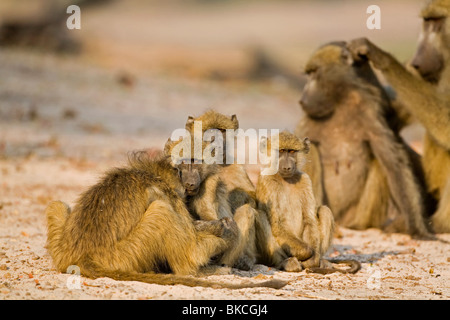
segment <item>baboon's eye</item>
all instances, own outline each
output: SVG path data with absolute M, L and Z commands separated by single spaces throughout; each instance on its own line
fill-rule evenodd
M 284 149 L 280 149 L 279 152 L 280 153 L 284 153 L 286 151 Z
M 439 21 L 445 19 L 445 17 L 441 17 L 435 16 L 437 17 L 433 16 L 429 16 L 431 17 L 424 17 L 423 20 L 428 22 L 429 21 Z
M 295 152 L 295 150 L 289 150 L 290 155 L 291 154 L 294 154 Z
M 306 74 L 311 76 L 311 75 L 315 74 L 318 70 L 318 67 L 316 67 L 310 66 L 312 67 L 308 67 L 305 71 Z

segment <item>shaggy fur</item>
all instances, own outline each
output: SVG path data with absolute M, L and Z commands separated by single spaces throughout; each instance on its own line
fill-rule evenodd
M 72 212 L 67 205 L 59 201 L 52 202 L 46 209 L 48 229 L 47 248 L 58 270 L 64 273 L 70 265 L 78 265 L 82 275 L 94 278 L 107 276 L 117 280 L 130 280 L 169 285 L 180 284 L 191 286 L 215 286 L 231 288 L 247 287 L 247 285 L 228 285 L 183 276 L 196 274 L 201 266 L 207 265 L 211 257 L 219 254 L 226 250 L 235 237 L 235 225 L 230 219 L 195 225 L 181 197 L 184 191 L 170 162 L 164 157 L 154 160 L 150 160 L 142 153 L 131 157 L 130 166 L 111 170 L 97 183 L 80 196 Z M 285 284 L 276 282 L 255 285 L 259 286 L 279 287 Z M 169 272 L 174 274 L 155 274 L 155 272 Z

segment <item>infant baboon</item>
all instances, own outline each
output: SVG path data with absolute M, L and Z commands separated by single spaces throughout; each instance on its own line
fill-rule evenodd
M 140 281 L 159 284 L 235 288 L 258 286 L 267 286 L 277 288 L 285 285 L 277 281 L 258 284 L 242 285 L 222 284 L 184 276 L 196 274 L 202 266 L 207 265 L 211 257 L 220 254 L 232 244 L 237 232 L 237 228 L 234 222 L 228 218 L 207 223 L 195 224 L 183 202 L 184 190 L 175 171 L 166 156 L 151 161 L 145 153 L 138 153 L 130 158 L 130 166 L 111 170 L 96 184 L 81 195 L 73 211 L 65 204 L 59 201 L 52 202 L 46 210 L 48 229 L 47 248 L 58 270 L 64 273 L 70 265 L 78 265 L 82 275 L 93 278 L 108 277 L 118 280 Z M 169 272 L 174 274 L 155 274 L 155 272 Z
M 420 76 L 411 73 L 390 54 L 379 48 L 365 38 L 353 40 L 348 47 L 356 60 L 370 61 L 383 75 L 395 91 L 397 98 L 404 106 L 426 129 L 422 162 L 428 190 L 435 198 L 439 202 L 437 210 L 431 218 L 433 230 L 437 232 L 450 232 L 450 93 L 450 20 L 450 0 L 435 0 L 428 1 L 421 13 L 423 20 L 423 26 L 416 52 L 410 64 Z
M 279 152 L 279 171 L 273 175 L 260 175 L 256 188 L 256 195 L 259 208 L 268 215 L 268 219 L 272 230 L 273 238 L 271 243 L 267 243 L 265 254 L 276 267 L 280 267 L 287 271 L 301 271 L 302 267 L 307 268 L 315 272 L 326 273 L 338 271 L 348 273 L 356 273 L 360 267 L 359 263 L 355 261 L 345 261 L 350 265 L 350 269 L 345 270 L 333 268 L 330 262 L 322 258 L 331 245 L 334 229 L 334 218 L 329 208 L 325 206 L 317 206 L 313 193 L 311 180 L 307 174 L 302 171 L 310 145 L 309 139 L 306 138 L 302 141 L 293 134 L 284 131 L 279 134 L 278 149 L 272 144 L 273 138 L 267 140 L 267 144 L 261 146 L 262 150 L 266 150 L 271 156 L 273 152 Z M 275 261 L 274 257 L 285 257 L 284 261 Z
M 221 177 L 218 173 L 220 169 L 218 164 L 205 162 L 204 156 L 208 156 L 204 153 L 207 143 L 200 140 L 197 140 L 202 150 L 201 154 L 194 156 L 194 145 L 196 140 L 186 136 L 184 139 L 177 141 L 168 140 L 165 146 L 164 151 L 166 155 L 171 157 L 173 165 L 177 170 L 181 183 L 185 190 L 186 195 L 185 202 L 189 211 L 194 218 L 203 221 L 210 221 L 227 218 L 236 220 L 238 231 L 237 238 L 217 260 L 215 264 L 225 265 L 242 269 L 250 269 L 249 260 L 245 253 L 246 247 L 246 238 L 249 235 L 244 234 L 250 223 L 253 223 L 254 217 L 238 212 L 233 216 L 232 210 L 229 202 L 227 188 Z
M 297 136 L 308 136 L 312 142 L 313 157 L 306 170 L 314 180 L 314 192 L 319 197 L 317 201 L 330 207 L 337 222 L 344 226 L 359 229 L 365 229 L 371 227 L 382 228 L 387 231 L 406 232 L 419 237 L 431 237 L 424 221 L 424 187 L 420 182 L 418 171 L 414 164 L 412 151 L 393 129 L 395 117 L 386 94 L 366 61 L 354 61 L 344 42 L 337 42 L 325 45 L 318 49 L 307 62 L 305 70 L 308 75 L 308 82 L 305 86 L 300 103 L 306 114 L 301 120 L 295 132 Z

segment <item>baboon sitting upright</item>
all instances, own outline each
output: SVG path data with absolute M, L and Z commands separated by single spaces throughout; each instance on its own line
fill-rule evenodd
M 210 258 L 226 250 L 235 237 L 237 227 L 231 219 L 227 218 L 197 225 L 193 221 L 183 202 L 184 190 L 170 162 L 165 156 L 151 161 L 144 152 L 130 158 L 130 166 L 111 170 L 96 184 L 81 195 L 73 211 L 65 204 L 59 201 L 52 202 L 46 210 L 48 229 L 47 248 L 58 270 L 64 273 L 70 265 L 78 265 L 82 275 L 93 278 L 108 277 L 118 280 L 129 280 L 168 285 L 181 284 L 189 286 L 212 286 L 234 288 L 253 286 L 261 286 L 280 287 L 284 284 L 277 281 L 260 284 L 240 285 L 222 284 L 184 276 L 196 274 L 202 266 L 207 265 Z M 172 274 L 158 274 L 154 272 L 171 272 Z
M 205 152 L 206 142 L 185 136 L 182 140 L 176 141 L 168 140 L 165 146 L 164 151 L 166 155 L 171 157 L 173 165 L 177 170 L 181 183 L 185 190 L 186 195 L 185 202 L 190 213 L 195 219 L 199 219 L 198 224 L 202 221 L 211 221 L 226 218 L 233 219 L 236 221 L 238 232 L 236 238 L 220 256 L 216 264 L 243 269 L 248 269 L 253 265 L 249 265 L 251 259 L 245 255 L 247 240 L 248 226 L 253 225 L 254 215 L 247 215 L 245 211 L 239 211 L 233 216 L 232 210 L 229 201 L 227 188 L 221 177 L 218 173 L 220 169 L 219 164 L 205 162 L 205 157 L 209 157 Z M 197 140 L 203 151 L 196 156 L 194 152 L 194 145 Z
M 248 175 L 245 169 L 242 165 L 233 163 L 230 164 L 226 162 L 227 155 L 225 151 L 227 150 L 226 141 L 226 130 L 235 130 L 239 129 L 239 123 L 235 114 L 229 117 L 213 110 L 209 110 L 200 116 L 195 118 L 193 116 L 189 116 L 185 125 L 186 130 L 192 135 L 194 135 L 195 123 L 201 123 L 202 133 L 202 138 L 210 130 L 218 130 L 222 133 L 223 141 L 223 161 L 217 173 L 221 180 L 225 184 L 228 198 L 234 218 L 237 222 L 245 241 L 245 256 L 248 258 L 246 264 L 241 264 L 241 268 L 248 269 L 252 267 L 257 260 L 257 249 L 255 223 L 262 226 L 268 224 L 260 221 L 259 214 L 256 208 L 255 196 L 254 194 L 255 188 Z M 240 218 L 246 223 L 239 223 Z
M 318 202 L 329 206 L 338 222 L 343 226 L 360 229 L 374 227 L 396 232 L 407 232 L 418 237 L 431 237 L 424 221 L 424 189 L 416 175 L 411 152 L 407 146 L 393 129 L 392 112 L 388 99 L 367 61 L 354 61 L 344 42 L 335 42 L 323 46 L 316 51 L 306 64 L 305 70 L 308 75 L 308 81 L 304 88 L 300 103 L 306 114 L 300 121 L 296 130 L 297 136 L 310 138 L 313 144 L 311 161 L 305 170 L 313 179 Z
M 356 261 L 345 261 L 352 267 L 348 270 L 334 269 L 330 262 L 322 258 L 331 245 L 334 229 L 334 218 L 329 208 L 325 206 L 317 206 L 313 193 L 311 180 L 307 174 L 301 171 L 306 161 L 305 157 L 309 150 L 310 143 L 308 137 L 302 141 L 293 134 L 283 130 L 279 135 L 278 148 L 272 143 L 273 138 L 267 140 L 267 144 L 260 147 L 268 152 L 271 157 L 273 153 L 279 152 L 279 168 L 277 173 L 273 175 L 260 175 L 256 188 L 256 195 L 259 208 L 268 216 L 273 236 L 270 242 L 267 242 L 265 255 L 272 264 L 287 271 L 299 271 L 303 268 L 308 268 L 323 273 L 338 271 L 353 273 L 359 270 L 360 266 Z M 277 257 L 285 257 L 284 261 L 277 261 Z
M 369 61 L 380 71 L 395 91 L 397 98 L 404 106 L 426 129 L 422 162 L 428 190 L 439 201 L 437 210 L 431 218 L 433 230 L 437 232 L 450 232 L 450 19 L 450 0 L 434 0 L 428 2 L 422 11 L 423 25 L 416 53 L 411 61 L 411 65 L 420 76 L 411 73 L 391 55 L 376 46 L 365 38 L 353 40 L 348 47 L 356 60 Z

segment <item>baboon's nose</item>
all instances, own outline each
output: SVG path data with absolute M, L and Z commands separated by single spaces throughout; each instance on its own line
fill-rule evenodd
M 186 188 L 191 189 L 195 187 L 195 183 L 191 182 L 186 182 L 185 185 Z

